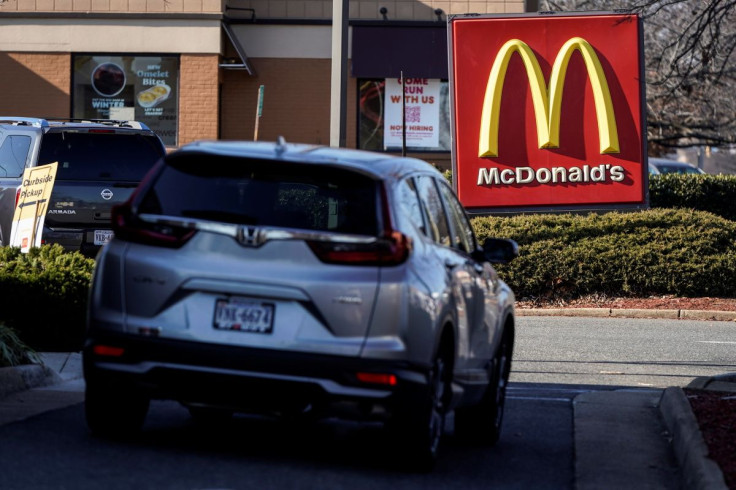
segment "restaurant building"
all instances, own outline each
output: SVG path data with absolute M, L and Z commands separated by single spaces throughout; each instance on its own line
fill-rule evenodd
M 327 0 L 5 0 L 0 2 L 0 115 L 11 116 L 140 120 L 156 131 L 170 149 L 200 139 L 273 140 L 282 135 L 289 141 L 330 145 L 330 80 L 332 49 L 331 22 L 334 2 Z M 396 152 L 401 147 L 400 73 L 405 73 L 407 104 L 406 120 L 408 152 L 449 166 L 450 137 L 447 78 L 447 15 L 471 13 L 515 13 L 537 10 L 533 0 L 468 1 L 448 0 L 350 0 L 349 5 L 349 62 L 347 88 L 347 147 Z M 262 112 L 256 126 L 259 90 L 262 86 Z

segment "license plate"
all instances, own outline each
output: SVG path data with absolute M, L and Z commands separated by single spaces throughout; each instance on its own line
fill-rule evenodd
M 232 298 L 230 299 L 218 299 L 216 302 L 213 325 L 215 329 L 268 334 L 272 332 L 275 306 L 271 303 L 267 303 Z
M 104 245 L 110 242 L 114 236 L 114 232 L 111 230 L 94 230 L 94 245 Z

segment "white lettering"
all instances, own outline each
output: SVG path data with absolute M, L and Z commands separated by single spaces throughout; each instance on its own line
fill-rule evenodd
M 507 185 L 509 184 L 513 184 L 514 182 L 514 171 L 510 169 L 505 169 L 500 173 L 501 181 L 502 183 Z
M 552 178 L 553 183 L 559 183 L 559 182 L 563 183 L 567 182 L 567 175 L 565 167 L 553 167 L 552 172 L 553 173 Z
M 615 166 L 611 167 L 611 180 L 614 182 L 621 182 L 623 181 L 625 177 L 625 173 L 623 167 L 619 166 Z
M 594 182 L 604 182 L 606 179 L 606 166 L 602 165 L 597 166 L 591 169 L 591 180 Z M 610 167 L 610 165 L 607 166 Z
M 623 182 L 626 174 L 623 166 L 607 164 L 601 164 L 596 166 L 584 165 L 580 167 L 569 167 L 556 166 L 549 168 L 540 168 L 535 170 L 531 167 L 517 167 L 516 169 L 480 168 L 478 172 L 477 186 L 522 185 L 528 184 L 535 185 L 566 183 L 590 183 Z
M 526 184 L 531 183 L 534 179 L 534 172 L 532 168 L 528 167 L 519 167 L 517 170 L 517 184 Z M 526 172 L 526 176 L 523 176 L 524 172 Z
M 537 170 L 536 175 L 537 181 L 541 184 L 545 184 L 549 183 L 552 178 L 552 174 L 550 170 L 546 168 L 542 168 Z
M 479 169 L 477 184 L 478 186 L 483 185 L 491 185 L 493 184 L 498 185 L 500 182 L 497 168 L 492 168 L 488 169 L 484 168 Z

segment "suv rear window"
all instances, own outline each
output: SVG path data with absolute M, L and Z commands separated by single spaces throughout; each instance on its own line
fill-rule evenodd
M 207 162 L 197 158 L 179 159 L 171 166 L 166 166 L 144 198 L 139 209 L 140 213 L 192 218 L 247 225 L 284 227 L 376 236 L 379 230 L 377 203 L 377 183 L 369 177 L 342 169 L 280 162 L 223 158 L 213 160 L 209 155 Z
M 141 181 L 150 168 L 166 153 L 156 136 L 138 134 L 110 133 L 64 132 L 48 132 L 42 137 L 38 166 L 58 161 L 56 180 Z

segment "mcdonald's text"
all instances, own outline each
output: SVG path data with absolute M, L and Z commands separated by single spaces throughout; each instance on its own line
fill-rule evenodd
M 530 167 L 519 167 L 515 169 L 479 168 L 477 185 L 521 185 L 528 184 L 532 185 L 545 184 L 578 183 L 582 184 L 589 183 L 622 182 L 625 178 L 625 171 L 622 166 L 606 164 L 595 166 L 586 165 L 570 168 L 558 167 L 534 169 Z

